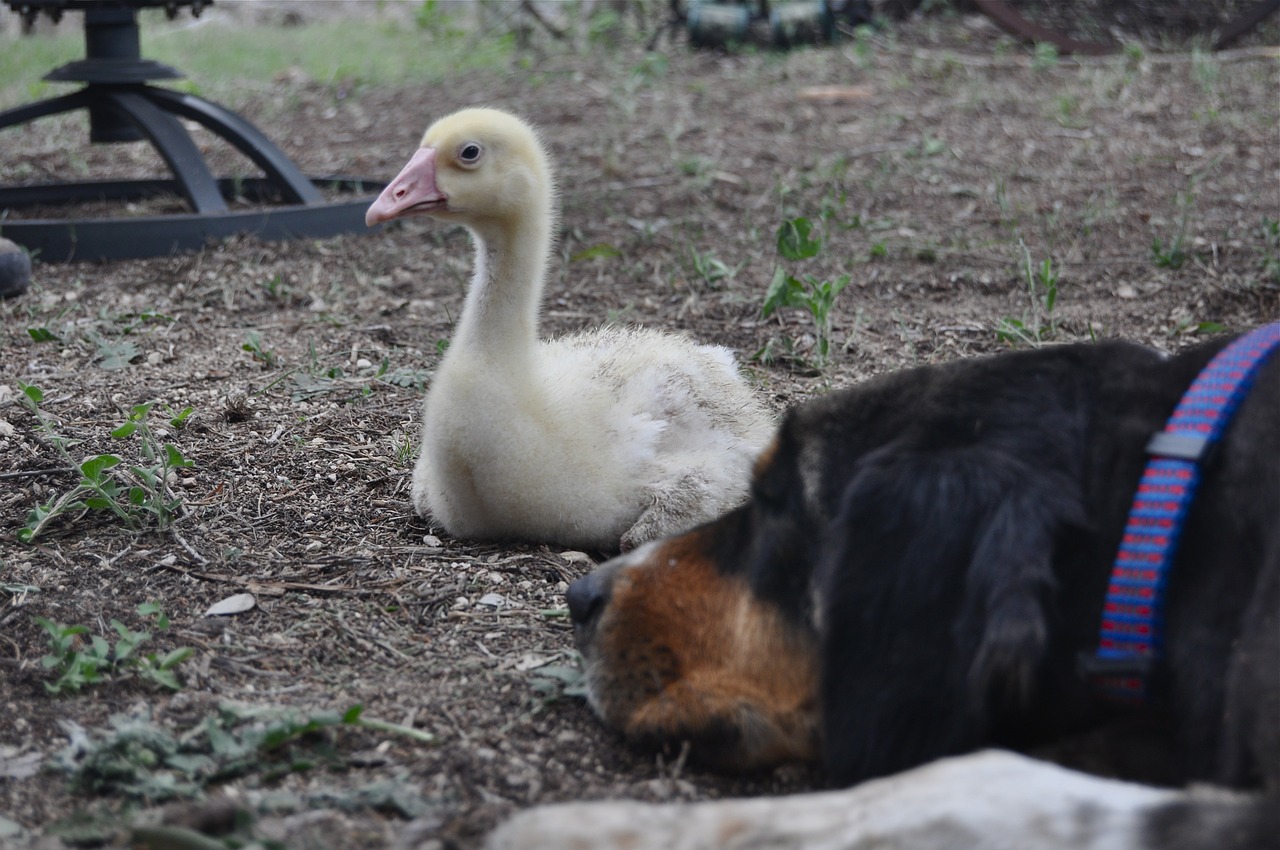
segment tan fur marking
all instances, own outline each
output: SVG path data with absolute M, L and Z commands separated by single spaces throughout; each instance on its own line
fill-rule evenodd
M 697 756 L 699 733 L 722 734 L 726 728 L 737 729 L 741 738 L 730 753 L 703 754 L 727 767 L 748 768 L 790 760 L 809 760 L 817 757 L 817 648 L 811 635 L 790 625 L 779 611 L 753 595 L 743 579 L 724 576 L 705 555 L 705 545 L 716 532 L 715 525 L 657 544 L 641 562 L 626 564 L 615 577 L 608 605 L 601 617 L 592 654 L 598 660 L 593 683 L 594 703 L 606 721 L 634 739 L 691 740 Z

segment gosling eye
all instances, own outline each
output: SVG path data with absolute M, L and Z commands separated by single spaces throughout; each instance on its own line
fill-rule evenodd
M 459 148 L 458 158 L 461 164 L 466 165 L 474 165 L 478 163 L 483 153 L 483 149 L 478 143 L 472 142 L 466 142 Z

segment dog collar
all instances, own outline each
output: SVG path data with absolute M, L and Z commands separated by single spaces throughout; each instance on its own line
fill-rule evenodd
M 1163 592 L 1181 531 L 1200 476 L 1200 466 L 1210 448 L 1220 439 L 1237 407 L 1245 397 L 1259 368 L 1280 344 L 1280 323 L 1271 323 L 1242 336 L 1220 351 L 1195 379 L 1161 432 L 1155 433 L 1145 448 L 1149 459 L 1137 489 L 1113 568 L 1101 620 L 1099 643 L 1095 653 L 1081 656 L 1081 670 L 1104 696 L 1120 703 L 1141 704 L 1150 697 L 1150 680 L 1156 660 L 1161 656 L 1163 637 Z

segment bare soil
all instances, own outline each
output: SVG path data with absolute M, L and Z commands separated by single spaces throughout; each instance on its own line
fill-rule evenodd
M 563 687 L 576 662 L 562 592 L 608 553 L 457 540 L 413 515 L 406 498 L 421 396 L 460 307 L 471 256 L 465 233 L 414 219 L 378 234 L 280 244 L 244 237 L 191 254 L 140 261 L 37 266 L 30 294 L 0 304 L 0 814 L 25 829 L 0 846 L 129 846 L 131 828 L 163 821 L 300 848 L 473 848 L 503 816 L 542 802 L 612 798 L 687 800 L 820 788 L 821 774 L 802 765 L 744 778 L 704 772 L 675 753 L 636 752 L 615 739 Z M 615 320 L 679 330 L 733 348 L 763 395 L 778 409 L 884 371 L 1044 342 L 1124 337 L 1172 350 L 1212 331 L 1245 329 L 1280 317 L 1280 247 L 1265 225 L 1280 219 L 1280 65 L 1275 47 L 1051 61 L 1011 44 L 981 18 L 946 16 L 903 22 L 865 43 L 791 52 L 692 53 L 680 39 L 646 55 L 641 33 L 579 52 L 547 42 L 520 53 L 510 68 L 397 90 L 291 76 L 243 91 L 230 104 L 264 129 L 308 172 L 392 177 L 433 118 L 468 104 L 514 109 L 539 123 L 559 165 L 563 228 L 543 314 L 548 335 Z M 113 715 L 139 716 L 172 735 L 192 734 L 224 703 L 362 712 L 436 736 L 432 744 L 376 728 L 331 728 L 270 752 L 188 804 L 131 798 L 113 786 L 89 792 L 51 765 L 76 726 L 100 738 Z M 134 404 L 157 401 L 150 421 L 194 464 L 169 482 L 182 510 L 172 530 L 130 529 L 104 510 L 67 513 L 30 546 L 16 541 L 29 513 L 78 482 L 19 395 L 19 381 L 42 388 L 44 412 L 77 460 L 110 452 L 137 466 L 140 439 L 110 437 Z M 142 627 L 134 606 L 154 599 L 173 621 L 146 646 L 194 649 L 172 694 L 126 674 L 61 697 L 45 692 L 47 639 L 37 616 L 112 636 L 111 619 Z M 832 365 L 811 368 L 812 320 L 798 309 L 761 319 L 761 303 L 777 264 L 774 230 L 795 215 L 826 220 L 823 254 L 790 270 L 853 280 L 835 303 Z M 89 148 L 78 117 L 4 133 L 0 183 L 162 172 L 145 147 Z M 1051 311 L 1029 294 L 1026 270 L 1050 261 L 1058 292 Z M 247 590 L 258 604 L 245 614 L 205 618 L 210 604 Z M 181 430 L 165 424 L 162 407 L 195 409 Z M 125 365 L 108 370 L 103 351 L 126 343 Z M 218 166 L 253 172 L 232 153 L 212 151 Z M 1001 339 L 997 330 L 1020 321 L 1024 339 Z

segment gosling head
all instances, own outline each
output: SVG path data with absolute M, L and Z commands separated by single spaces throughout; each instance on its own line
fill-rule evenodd
M 514 115 L 495 109 L 473 108 L 460 111 L 435 122 L 424 134 L 420 148 L 366 212 L 366 224 L 371 225 L 410 215 L 426 215 L 485 231 L 491 226 L 510 227 L 516 220 L 548 217 L 553 186 L 551 168 L 535 131 Z

